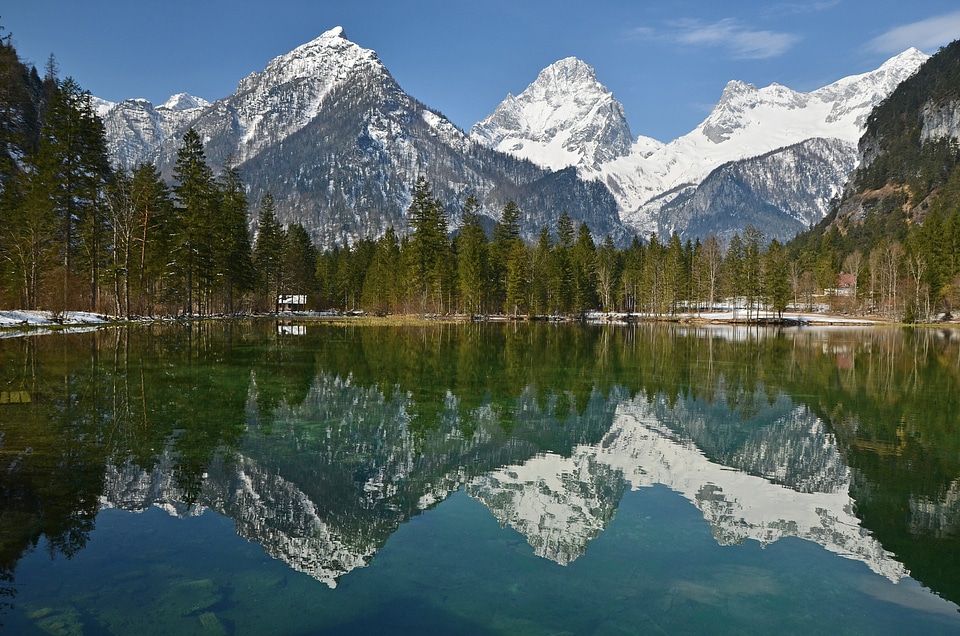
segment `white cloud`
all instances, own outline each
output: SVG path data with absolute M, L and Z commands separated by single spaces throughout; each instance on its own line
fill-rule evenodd
M 915 47 L 929 53 L 935 52 L 937 48 L 954 40 L 960 38 L 960 11 L 900 26 L 892 29 L 870 41 L 869 45 L 872 50 L 886 54 L 899 53 L 911 47 Z
M 762 30 L 753 30 L 742 25 L 734 19 L 724 19 L 713 23 L 705 23 L 695 20 L 684 20 L 671 23 L 669 31 L 663 32 L 647 27 L 635 29 L 631 35 L 643 39 L 652 39 L 690 46 L 717 48 L 725 49 L 737 59 L 761 59 L 779 56 L 801 39 L 798 35 Z

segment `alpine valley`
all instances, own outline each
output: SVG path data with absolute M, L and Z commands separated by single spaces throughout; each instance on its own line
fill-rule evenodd
M 406 213 L 417 177 L 426 176 L 456 229 L 462 204 L 471 193 L 479 199 L 491 225 L 509 199 L 520 205 L 523 237 L 531 240 L 566 211 L 576 223 L 585 222 L 597 237 L 608 235 L 621 245 L 635 235 L 730 236 L 751 224 L 771 238 L 787 239 L 825 217 L 858 161 L 857 144 L 871 111 L 928 58 L 914 48 L 898 55 L 871 73 L 848 77 L 806 94 L 775 84 L 761 89 L 735 80 L 729 83 L 711 114 L 693 131 L 669 143 L 632 135 L 622 106 L 597 79 L 594 69 L 574 57 L 551 64 L 518 96 L 510 95 L 467 135 L 441 114 L 404 93 L 374 52 L 354 44 L 339 26 L 267 64 L 266 68 L 241 80 L 235 93 L 211 103 L 183 93 L 158 106 L 139 98 L 116 103 L 94 100 L 105 125 L 111 159 L 125 168 L 152 161 L 169 178 L 185 131 L 193 127 L 202 137 L 208 160 L 217 169 L 229 162 L 239 166 L 254 202 L 270 191 L 282 223 L 301 223 L 321 248 L 382 235 L 389 226 L 406 232 Z

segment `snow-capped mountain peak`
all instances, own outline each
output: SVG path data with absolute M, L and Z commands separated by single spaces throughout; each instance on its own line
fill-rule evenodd
M 706 119 L 691 132 L 657 149 L 639 154 L 637 146 L 630 155 L 605 164 L 596 173 L 617 197 L 623 221 L 641 233 L 679 231 L 682 235 L 686 230 L 663 216 L 663 205 L 673 200 L 665 194 L 695 187 L 713 171 L 726 163 L 752 159 L 814 139 L 833 139 L 855 148 L 870 112 L 926 60 L 927 56 L 914 48 L 892 58 L 874 71 L 847 77 L 809 93 L 799 92 L 776 83 L 762 88 L 740 81 L 728 82 L 717 105 Z M 839 189 L 846 179 L 846 172 L 832 176 L 831 190 Z
M 378 61 L 374 51 L 363 48 L 347 39 L 343 28 L 339 26 L 325 32 L 313 40 L 297 47 L 291 51 L 275 58 L 269 62 L 262 73 L 254 73 L 241 81 L 238 92 L 242 91 L 247 84 L 255 84 L 265 76 L 277 84 L 306 78 L 326 80 L 328 86 L 345 78 L 347 73 L 359 63 Z
M 616 157 L 628 154 L 633 140 L 622 106 L 605 86 L 600 84 L 592 67 L 575 57 L 566 57 L 541 70 L 536 80 L 517 96 L 509 94 L 492 114 L 471 129 L 471 137 L 483 144 L 553 169 L 560 169 L 573 165 L 597 166 Z
M 243 160 L 256 154 L 264 145 L 288 136 L 302 128 L 317 115 L 324 98 L 335 88 L 365 69 L 378 75 L 389 75 L 374 51 L 363 48 L 347 39 L 343 28 L 338 26 L 325 32 L 315 39 L 271 60 L 262 72 L 252 73 L 241 81 L 235 94 L 229 98 L 230 104 L 236 111 L 237 124 L 240 131 L 241 151 L 239 159 Z
M 91 104 L 96 114 L 102 118 L 112 109 L 118 104 L 96 97 L 91 97 Z
M 210 102 L 198 97 L 185 93 L 178 93 L 173 95 L 163 104 L 157 107 L 159 109 L 166 109 L 172 111 L 182 111 L 200 108 L 204 108 L 210 105 Z

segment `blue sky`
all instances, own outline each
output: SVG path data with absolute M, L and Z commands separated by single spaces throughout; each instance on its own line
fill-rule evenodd
M 22 57 L 42 71 L 51 52 L 56 56 L 61 77 L 71 76 L 94 95 L 113 101 L 142 96 L 159 105 L 176 92 L 188 92 L 212 101 L 232 93 L 241 77 L 264 68 L 268 61 L 340 24 L 350 40 L 374 50 L 406 91 L 465 129 L 491 112 L 508 92 L 519 94 L 545 66 L 566 56 L 577 56 L 595 68 L 598 77 L 624 105 L 633 133 L 669 141 L 693 129 L 709 112 L 729 80 L 736 79 L 762 86 L 775 82 L 807 92 L 847 75 L 869 71 L 912 45 L 930 54 L 960 36 L 960 4 L 953 0 L 740 0 L 733 2 L 694 0 L 615 0 L 527 2 L 520 0 L 272 0 L 268 2 L 205 0 L 148 2 L 121 0 L 14 0 L 0 8 L 0 21 Z

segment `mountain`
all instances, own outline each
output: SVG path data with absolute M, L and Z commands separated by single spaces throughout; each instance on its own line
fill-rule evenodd
M 902 83 L 870 116 L 858 146 L 859 164 L 843 194 L 843 201 L 835 217 L 829 218 L 824 229 L 837 226 L 844 235 L 854 226 L 862 226 L 873 210 L 877 211 L 876 220 L 882 223 L 922 222 L 929 210 L 938 209 L 945 212 L 955 208 L 960 195 L 960 154 L 956 149 L 960 140 L 960 41 L 956 41 L 936 53 L 915 75 Z
M 551 225 L 565 209 L 576 222 L 584 221 L 599 235 L 610 234 L 622 242 L 628 236 L 618 217 L 615 200 L 601 183 L 579 180 L 575 172 L 556 172 L 490 149 L 472 140 L 443 116 L 404 93 L 374 52 L 349 41 L 340 26 L 269 62 L 263 71 L 246 76 L 232 95 L 211 103 L 181 94 L 158 108 L 143 100 L 130 100 L 102 109 L 111 157 L 127 168 L 144 161 L 153 161 L 169 178 L 183 134 L 192 127 L 202 135 L 208 160 L 216 169 L 231 160 L 240 168 L 254 202 L 267 192 L 273 193 L 282 223 L 300 222 L 322 248 L 382 234 L 389 226 L 406 231 L 405 213 L 410 203 L 413 184 L 421 174 L 432 183 L 434 194 L 447 205 L 453 228 L 457 225 L 460 205 L 468 194 L 476 195 L 488 217 L 497 218 L 508 200 L 514 199 L 521 207 L 524 235 L 531 240 L 543 225 Z
M 699 216 L 697 225 L 688 225 L 685 220 L 696 216 L 670 205 L 678 192 L 688 196 L 722 165 L 772 155 L 768 154 L 814 139 L 837 140 L 853 148 L 859 139 L 871 110 L 919 67 L 927 56 L 913 48 L 891 59 L 875 71 L 845 78 L 807 94 L 776 84 L 761 88 L 738 81 L 730 81 L 709 116 L 693 131 L 667 144 L 640 136 L 626 152 L 618 136 L 597 137 L 594 143 L 576 143 L 578 129 L 585 121 L 590 130 L 626 130 L 625 120 L 620 124 L 621 105 L 597 81 L 587 65 L 567 59 L 550 66 L 518 97 L 510 96 L 488 117 L 475 126 L 470 135 L 477 141 L 552 168 L 575 165 L 582 177 L 603 182 L 616 197 L 622 219 L 633 231 L 668 233 L 674 230 L 689 235 L 719 230 L 731 223 L 720 220 L 715 228 L 708 217 Z M 740 229 L 750 222 L 747 217 L 771 218 L 768 235 L 785 236 L 781 233 L 818 218 L 799 220 L 796 208 L 769 207 L 770 200 L 735 213 L 719 203 L 700 208 L 736 219 Z M 830 173 L 828 182 L 808 190 L 812 199 L 800 206 L 822 215 L 831 197 L 841 190 L 848 173 Z M 821 164 L 806 174 L 803 165 L 794 168 L 795 182 L 827 177 Z M 819 144 L 829 153 L 818 163 L 837 165 L 837 143 Z M 773 183 L 756 189 L 774 191 Z M 784 193 L 783 198 L 793 200 L 796 193 Z M 596 107 L 588 110 L 583 104 L 592 104 Z M 557 76 L 569 81 L 552 81 Z
M 532 85 L 517 97 L 509 94 L 490 116 L 474 125 L 470 132 L 471 137 L 486 146 L 530 160 L 542 166 L 557 170 L 572 166 L 583 166 L 598 169 L 603 163 L 630 153 L 633 141 L 623 108 L 608 89 L 597 81 L 594 69 L 576 58 L 568 57 L 544 69 Z
M 822 220 L 841 191 L 841 186 L 857 163 L 857 147 L 840 139 L 813 138 L 808 140 L 752 158 L 727 163 L 714 170 L 696 186 L 681 186 L 649 201 L 639 209 L 636 218 L 646 218 L 648 223 L 657 225 L 661 233 L 677 232 L 690 236 L 706 236 L 713 233 L 726 241 L 749 225 L 762 229 L 768 238 L 788 239 Z

